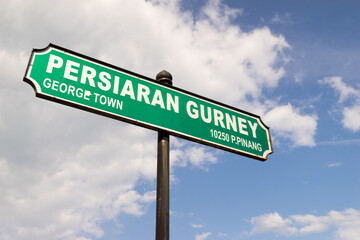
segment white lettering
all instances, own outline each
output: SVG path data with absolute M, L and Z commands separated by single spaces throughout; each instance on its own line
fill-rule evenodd
M 238 118 L 238 123 L 239 129 L 239 133 L 246 135 L 248 135 L 248 132 L 245 130 L 243 130 L 247 128 L 247 126 L 243 123 L 246 123 L 246 120 L 239 117 Z
M 83 89 L 79 88 L 78 89 L 77 88 L 75 92 L 77 97 L 82 98 L 83 96 Z
M 57 81 L 53 81 L 52 84 L 52 88 L 51 89 L 55 91 L 58 91 L 59 82 Z
M 65 83 L 61 83 L 59 89 L 61 93 L 65 93 L 67 90 L 67 85 Z
M 117 76 L 115 76 L 114 83 L 113 92 L 114 94 L 118 94 L 119 90 L 119 77 Z
M 187 112 L 190 117 L 194 119 L 197 119 L 199 116 L 197 108 L 198 107 L 196 103 L 192 101 L 188 101 L 186 106 Z
M 91 97 L 91 92 L 87 90 L 85 90 L 84 99 L 86 100 L 90 100 L 89 97 L 90 95 Z
M 71 73 L 75 73 L 76 74 L 78 73 L 78 69 L 72 68 L 75 67 L 79 68 L 80 64 L 69 60 L 67 60 L 64 74 L 64 78 L 66 78 L 73 81 L 77 81 L 78 80 L 76 76 L 72 76 Z
M 123 102 L 121 100 L 121 103 L 118 99 L 117 102 L 117 108 L 121 110 L 122 110 L 122 106 Z
M 234 131 L 236 132 L 237 131 L 236 122 L 236 118 L 233 114 L 230 118 L 230 115 L 227 113 L 225 113 L 226 123 L 226 127 L 229 131 L 230 129 L 230 125 L 233 130 Z
M 71 85 L 69 85 L 68 92 L 69 95 L 71 93 L 72 96 L 75 96 L 74 91 L 75 91 L 75 87 Z
M 51 86 L 51 79 L 47 78 L 46 78 L 43 83 L 44 87 L 46 88 L 50 88 Z
M 150 102 L 148 96 L 150 94 L 150 90 L 147 86 L 140 84 L 138 84 L 138 90 L 137 97 L 137 101 L 142 102 L 142 99 L 146 100 L 145 101 L 145 103 L 150 104 Z
M 131 99 L 135 100 L 135 98 L 132 82 L 130 80 L 126 80 L 126 81 L 122 90 L 120 94 L 122 96 L 129 95 Z
M 106 96 L 102 95 L 100 97 L 100 103 L 103 105 L 107 104 L 106 103 L 106 99 L 107 101 Z
M 224 128 L 225 128 L 225 126 L 223 122 L 224 116 L 222 112 L 216 109 L 212 110 L 214 111 L 214 122 L 215 126 L 218 126 L 220 122 L 221 127 Z
M 151 105 L 155 106 L 156 105 L 160 105 L 161 108 L 165 109 L 165 108 L 162 96 L 161 91 L 157 89 L 154 94 L 151 104 Z
M 81 78 L 80 82 L 84 84 L 86 84 L 86 79 L 88 79 L 90 86 L 95 87 L 94 79 L 92 79 L 96 76 L 96 72 L 95 69 L 92 68 L 85 65 L 84 64 L 82 71 Z
M 96 104 L 98 100 L 98 96 L 101 94 L 95 93 L 94 92 L 95 98 L 95 100 Z
M 200 113 L 201 117 L 204 122 L 209 123 L 212 121 L 211 108 L 209 107 L 207 107 L 207 119 L 205 115 L 204 105 L 201 104 L 200 107 Z
M 167 93 L 167 110 L 171 111 L 171 106 L 175 112 L 178 113 L 179 113 L 179 107 L 178 96 L 175 96 L 175 101 L 172 97 L 171 94 Z
M 59 57 L 52 54 L 51 54 L 49 58 L 48 65 L 46 70 L 46 72 L 51 73 L 52 73 L 52 71 L 54 67 L 56 68 L 60 68 L 63 64 L 63 62 L 62 58 Z
M 112 99 L 114 98 L 107 97 L 108 102 L 108 106 L 111 107 L 113 107 L 114 109 L 116 102 L 117 99 Z
M 258 125 L 259 124 L 255 123 L 254 124 L 253 126 L 252 123 L 248 120 L 249 125 L 252 131 L 252 134 L 254 138 L 258 137 L 256 135 L 256 129 Z
M 111 79 L 111 75 L 109 73 L 105 72 L 101 72 L 99 75 L 99 79 L 103 82 L 98 82 L 97 84 L 100 89 L 106 91 L 110 90 L 111 86 L 110 79 Z

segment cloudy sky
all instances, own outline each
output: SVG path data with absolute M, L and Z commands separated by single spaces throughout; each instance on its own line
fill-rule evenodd
M 265 163 L 173 137 L 171 143 L 170 238 L 174 240 L 190 239 L 199 240 L 330 239 L 349 240 L 360 239 L 360 54 L 359 1 L 300 1 L 160 0 L 104 1 L 0 0 L 0 239 L 49 240 L 127 239 L 155 239 L 156 147 L 157 132 L 37 98 L 31 86 L 22 81 L 32 48 L 43 48 L 52 43 L 152 78 L 164 68 L 173 75 L 175 86 L 261 116 L 262 120 L 270 127 L 275 151 Z

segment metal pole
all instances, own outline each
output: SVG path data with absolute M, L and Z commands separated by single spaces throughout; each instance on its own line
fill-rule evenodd
M 156 240 L 169 240 L 169 133 L 160 129 L 158 132 L 158 139 L 157 162 L 157 185 L 156 208 Z M 168 85 L 172 85 L 172 78 L 171 74 L 163 70 L 156 75 L 156 80 Z

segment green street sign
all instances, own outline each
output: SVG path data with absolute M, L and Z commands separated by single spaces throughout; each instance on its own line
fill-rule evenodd
M 74 107 L 155 130 L 164 130 L 176 136 L 263 161 L 273 152 L 269 128 L 262 122 L 259 116 L 240 110 L 172 86 L 166 85 L 154 80 L 66 49 L 55 45 L 51 44 L 44 49 L 33 49 L 24 78 L 25 82 L 29 83 L 34 88 L 37 97 L 53 101 Z

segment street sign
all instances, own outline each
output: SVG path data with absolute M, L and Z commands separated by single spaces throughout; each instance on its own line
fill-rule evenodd
M 33 49 L 24 78 L 34 89 L 37 97 L 53 101 L 74 107 L 155 130 L 164 130 L 173 135 L 221 149 L 264 161 L 273 151 L 269 128 L 262 122 L 259 116 L 243 111 L 172 86 L 166 85 L 149 78 L 52 44 L 44 49 Z

